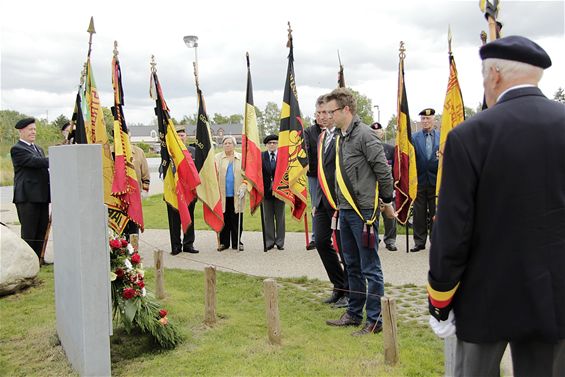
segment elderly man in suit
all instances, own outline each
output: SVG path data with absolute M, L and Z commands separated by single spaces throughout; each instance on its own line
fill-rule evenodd
M 21 238 L 26 241 L 40 258 L 49 219 L 50 188 L 49 175 L 49 162 L 44 153 L 43 149 L 35 144 L 37 130 L 34 118 L 26 118 L 17 122 L 15 127 L 18 131 L 20 139 L 11 149 L 10 153 L 14 169 L 14 192 L 13 201 L 16 207 L 21 227 Z
M 413 140 L 415 149 L 418 180 L 418 189 L 413 208 L 414 243 L 414 247 L 409 250 L 412 252 L 417 252 L 425 248 L 427 238 L 431 236 L 433 218 L 436 210 L 436 185 L 438 165 L 438 156 L 440 133 L 434 129 L 434 118 L 435 110 L 431 108 L 423 109 L 419 114 L 421 119 L 422 130 L 413 134 Z
M 284 202 L 273 196 L 272 191 L 273 182 L 276 166 L 278 139 L 278 135 L 267 135 L 264 140 L 267 150 L 262 153 L 262 163 L 264 190 L 264 199 L 263 203 L 264 217 L 264 227 L 266 247 L 265 251 L 273 249 L 275 246 L 280 250 L 284 250 L 285 232 L 285 206 Z
M 551 65 L 550 57 L 539 45 L 524 37 L 510 36 L 488 43 L 479 50 L 483 63 L 483 83 L 488 109 L 470 118 L 449 132 L 444 152 L 442 181 L 430 253 L 430 268 L 428 276 L 428 289 L 432 328 L 438 335 L 445 337 L 455 332 L 457 336 L 455 376 L 499 376 L 500 360 L 509 342 L 512 353 L 515 376 L 565 376 L 565 106 L 544 96 L 537 86 L 545 69 Z

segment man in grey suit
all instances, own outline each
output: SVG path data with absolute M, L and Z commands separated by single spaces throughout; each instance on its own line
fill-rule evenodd
M 272 190 L 273 182 L 276 166 L 278 139 L 278 135 L 268 135 L 264 140 L 267 150 L 262 153 L 262 164 L 264 188 L 264 198 L 263 205 L 264 215 L 265 251 L 273 249 L 276 246 L 278 250 L 284 250 L 285 232 L 285 203 L 272 195 Z

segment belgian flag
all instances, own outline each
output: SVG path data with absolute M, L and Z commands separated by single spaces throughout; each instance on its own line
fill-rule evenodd
M 289 31 L 289 39 L 288 46 L 290 50 L 288 58 L 288 66 L 284 92 L 278 141 L 277 161 L 273 183 L 273 195 L 290 206 L 292 215 L 296 220 L 300 220 L 307 206 L 306 172 L 308 168 L 308 160 L 305 147 L 303 122 L 301 116 L 297 96 L 293 62 L 294 64 L 292 37 Z
M 415 151 L 411 136 L 411 130 L 409 112 L 404 77 L 404 58 L 402 55 L 399 64 L 398 93 L 398 102 L 397 100 L 398 111 L 397 122 L 398 120 L 395 150 L 393 174 L 396 193 L 396 199 L 395 203 L 398 214 L 398 220 L 401 224 L 405 224 L 408 219 L 410 208 L 417 195 L 417 188 L 418 180 L 416 168 L 416 162 Z

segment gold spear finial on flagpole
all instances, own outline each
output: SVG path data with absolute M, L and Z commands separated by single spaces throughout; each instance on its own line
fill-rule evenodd
M 95 34 L 96 33 L 94 25 L 93 16 L 91 16 L 90 22 L 87 31 L 90 34 L 89 41 L 88 57 L 90 57 L 92 49 L 92 42 L 93 34 Z
M 288 39 L 286 47 L 290 48 L 292 45 L 292 31 L 290 23 L 290 21 L 288 21 Z
M 155 56 L 153 55 L 151 55 L 150 65 L 151 73 L 156 73 L 156 64 L 157 64 L 155 60 Z
M 451 44 L 452 40 L 452 35 L 451 31 L 450 24 L 448 24 L 448 51 L 449 55 L 452 55 L 452 48 Z
M 403 61 L 406 55 L 405 54 L 406 48 L 405 50 L 404 42 L 402 41 L 400 41 L 399 54 L 399 58 Z
M 119 53 L 118 50 L 118 42 L 116 41 L 114 41 L 114 44 L 113 55 L 117 62 Z

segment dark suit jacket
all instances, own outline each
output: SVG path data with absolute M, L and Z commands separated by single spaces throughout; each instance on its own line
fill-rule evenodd
M 333 139 L 324 154 L 322 159 L 324 172 L 329 189 L 330 192 L 335 203 L 337 204 L 337 199 L 335 185 L 336 158 L 336 153 L 335 144 L 336 138 L 334 134 Z M 330 205 L 322 190 L 321 184 L 319 184 L 317 191 L 318 203 L 315 204 L 315 207 L 319 207 L 323 204 L 329 212 L 333 210 Z M 323 144 L 320 148 L 324 148 Z
M 382 143 L 385 154 L 385 156 L 389 165 L 390 167 L 391 165 L 391 171 L 393 171 L 394 163 L 394 154 L 395 146 L 389 144 L 382 142 L 384 143 Z
M 309 168 L 306 176 L 317 177 L 317 169 L 318 165 L 317 156 L 317 145 L 322 129 L 315 121 L 314 124 L 309 127 L 305 129 L 304 134 L 305 144 L 307 152 Z
M 565 105 L 547 99 L 538 88 L 530 87 L 510 90 L 495 106 L 479 113 L 452 130 L 448 136 L 443 162 L 443 175 L 436 218 L 431 241 L 429 282 L 433 289 L 446 292 L 460 282 L 452 302 L 454 311 L 458 338 L 468 342 L 535 339 L 550 342 L 565 338 Z
M 437 152 L 439 148 L 440 138 L 440 133 L 438 130 L 434 130 L 432 149 L 432 153 L 430 159 L 428 160 L 426 155 L 425 138 L 423 131 L 416 132 L 413 136 L 413 141 L 416 155 L 416 159 L 418 179 L 418 185 L 422 187 L 427 186 L 436 186 L 438 163 Z
M 271 169 L 270 160 L 270 153 L 267 151 L 262 151 L 262 170 L 263 174 L 264 192 L 264 199 L 272 199 L 276 198 L 272 195 L 272 185 L 274 177 L 275 171 Z
M 41 148 L 37 146 L 39 153 L 30 146 L 20 140 L 12 147 L 10 152 L 14 170 L 14 192 L 13 203 L 22 203 L 26 202 L 37 203 L 50 203 L 50 195 L 49 172 L 48 170 L 49 162 Z

